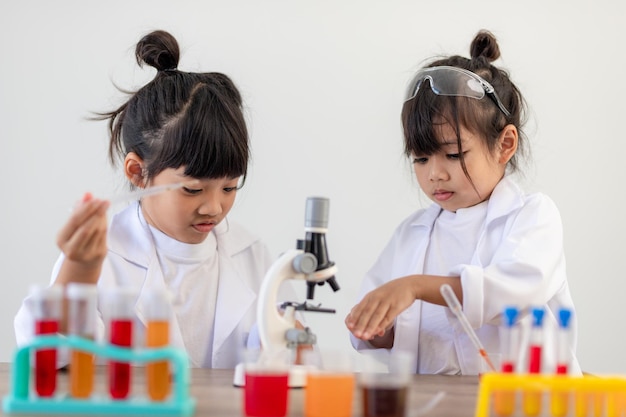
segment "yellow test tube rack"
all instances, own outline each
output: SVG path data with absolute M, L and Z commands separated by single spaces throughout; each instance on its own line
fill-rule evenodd
M 563 417 L 626 417 L 626 377 L 616 376 L 581 376 L 487 373 L 481 376 L 475 417 L 495 416 L 500 417 L 542 417 L 546 416 Z M 531 400 L 530 396 L 534 396 L 534 403 L 524 403 Z

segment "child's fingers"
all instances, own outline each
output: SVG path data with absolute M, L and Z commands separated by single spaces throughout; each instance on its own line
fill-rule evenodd
M 109 204 L 107 201 L 95 200 L 90 197 L 86 200 L 84 199 L 88 196 L 87 193 L 83 200 L 75 209 L 73 213 L 57 235 L 57 242 L 60 246 L 62 242 L 68 241 L 71 237 L 78 229 L 82 225 L 91 217 L 95 215 L 101 216 L 105 215 Z
M 389 309 L 388 305 L 377 300 L 372 300 L 366 296 L 363 301 L 353 308 L 346 320 L 346 324 L 355 336 L 364 340 L 368 340 L 375 336 L 384 326 L 383 322 Z

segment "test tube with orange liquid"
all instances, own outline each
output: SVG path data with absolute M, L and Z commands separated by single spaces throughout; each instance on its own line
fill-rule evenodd
M 503 316 L 504 322 L 500 331 L 501 341 L 501 373 L 514 373 L 518 356 L 519 342 L 519 328 L 516 323 L 519 310 L 515 307 L 506 307 Z M 496 391 L 494 394 L 494 410 L 497 415 L 504 417 L 512 415 L 515 410 L 515 392 L 501 391 Z
M 148 306 L 146 313 L 146 346 L 152 348 L 163 347 L 169 344 L 170 301 L 167 292 L 163 290 L 150 289 L 147 294 Z M 169 395 L 171 387 L 170 374 L 170 370 L 168 361 L 159 361 L 146 364 L 146 370 L 147 388 L 149 397 L 154 401 L 162 401 Z
M 76 283 L 70 283 L 67 287 L 68 311 L 68 334 L 82 337 L 93 340 L 95 336 L 96 317 L 97 289 L 96 284 Z M 77 350 L 72 350 L 70 360 L 70 396 L 77 398 L 87 398 L 91 396 L 93 390 L 94 376 L 94 355 L 88 352 Z
M 55 335 L 59 330 L 59 324 L 62 312 L 62 306 L 63 290 L 61 286 L 44 287 L 37 285 L 33 285 L 30 290 L 30 295 L 28 299 L 28 305 L 32 312 L 35 319 L 35 335 Z M 56 372 L 57 352 L 57 348 L 38 349 L 35 354 L 35 386 L 37 394 L 41 397 L 50 397 L 54 395 L 57 381 Z
M 531 374 L 537 374 L 541 373 L 542 369 L 543 341 L 543 323 L 544 311 L 543 307 L 536 307 L 532 309 L 532 325 L 530 333 L 529 355 L 528 364 L 528 372 Z M 523 407 L 526 416 L 531 417 L 537 416 L 541 411 L 542 404 L 541 397 L 541 392 L 532 392 L 529 390 L 523 394 Z

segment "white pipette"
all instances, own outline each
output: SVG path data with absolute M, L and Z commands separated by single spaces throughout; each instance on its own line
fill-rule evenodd
M 108 199 L 111 206 L 119 203 L 137 200 L 143 197 L 153 195 L 159 194 L 164 192 L 173 190 L 181 188 L 186 185 L 189 185 L 189 182 L 177 182 L 179 183 L 174 183 L 150 187 L 139 189 L 138 190 L 118 195 Z
M 486 362 L 489 367 L 493 372 L 497 372 L 487 353 L 470 324 L 462 309 L 460 302 L 449 284 L 445 284 L 441 286 L 440 291 L 448 306 L 459 320 L 463 328 L 470 338 L 470 339 Z

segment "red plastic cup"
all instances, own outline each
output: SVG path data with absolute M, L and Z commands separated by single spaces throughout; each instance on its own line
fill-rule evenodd
M 246 417 L 283 417 L 287 415 L 288 401 L 288 388 L 289 372 L 287 364 L 287 358 L 283 353 L 271 356 L 262 355 L 259 359 L 247 358 L 245 365 L 244 410 Z

